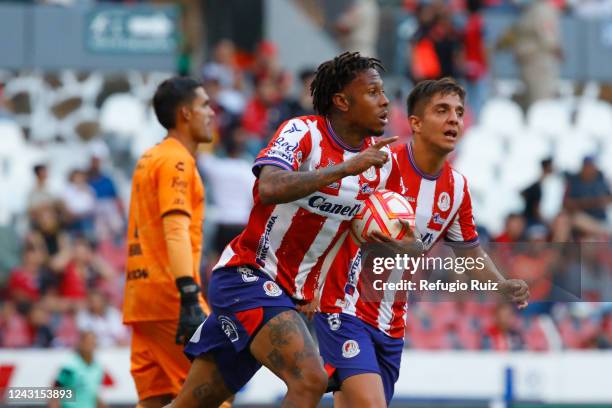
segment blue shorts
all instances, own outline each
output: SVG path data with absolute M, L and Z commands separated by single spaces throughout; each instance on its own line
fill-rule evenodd
M 330 377 L 334 377 L 340 384 L 347 378 L 358 374 L 375 373 L 381 376 L 386 400 L 388 405 L 393 396 L 395 383 L 398 379 L 404 340 L 393 338 L 355 317 L 347 314 L 338 313 L 334 314 L 317 313 L 314 320 L 319 346 L 319 350 L 324 362 L 326 370 Z
M 234 393 L 238 392 L 254 375 L 262 365 L 251 354 L 249 348 L 250 343 L 260 328 L 277 315 L 288 310 L 295 310 L 295 305 L 291 298 L 272 280 L 263 272 L 244 266 L 219 269 L 213 272 L 208 289 L 208 301 L 212 311 L 206 320 L 201 324 L 185 347 L 184 351 L 188 358 L 193 359 L 205 353 L 212 354 L 228 389 Z

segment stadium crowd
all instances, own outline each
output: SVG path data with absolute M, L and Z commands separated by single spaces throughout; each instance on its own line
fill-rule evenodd
M 459 300 L 452 302 L 415 302 L 408 310 L 407 346 L 415 349 L 534 350 L 612 348 L 612 303 L 604 303 L 612 298 L 612 252 L 610 248 L 610 222 L 606 212 L 612 200 L 608 182 L 591 157 L 586 157 L 578 174 L 561 174 L 550 159 L 542 161 L 542 176 L 521 191 L 525 210 L 508 214 L 501 234 L 480 229 L 481 242 L 489 243 L 503 265 L 505 256 L 513 258 L 504 269 L 509 275 L 529 280 L 534 298 L 531 307 L 519 313 L 511 305 Z M 14 216 L 25 221 L 26 228 L 15 228 L 15 221 L 2 226 L 2 253 L 18 247 L 19 259 L 11 264 L 6 257 L 0 275 L 0 347 L 74 347 L 81 329 L 94 330 L 102 347 L 128 345 L 129 333 L 122 324 L 120 309 L 124 280 L 125 188 L 112 178 L 120 167 L 128 180 L 133 162 L 125 164 L 123 147 L 108 134 L 98 134 L 88 146 L 88 166 L 71 169 L 59 192 L 48 186 L 48 170 L 59 163 L 51 162 L 38 163 L 31 169 L 36 178 L 23 212 Z M 201 68 L 201 78 L 216 113 L 214 147 L 201 149 L 199 164 L 208 194 L 202 275 L 206 277 L 224 246 L 244 228 L 251 206 L 252 160 L 286 118 L 313 113 L 309 88 L 314 66 L 303 70 L 295 79 L 283 68 L 274 43 L 262 41 L 251 58 L 239 58 L 231 40 L 220 41 L 215 47 L 208 62 Z M 482 34 L 478 3 L 467 1 L 469 11 L 473 12 L 463 32 L 450 25 L 444 8 L 418 7 L 419 28 L 412 41 L 413 53 L 425 56 L 430 51 L 433 67 L 411 65 L 411 79 L 454 75 L 464 80 L 469 91 L 480 96 L 470 99 L 473 125 L 478 123 L 478 113 L 487 99 L 478 82 L 485 81 L 488 69 L 485 56 L 480 53 Z M 570 275 L 582 282 L 582 302 L 546 302 L 571 265 Z M 392 98 L 390 123 L 387 133 L 400 135 L 402 144 L 410 141 L 401 90 Z M 565 194 L 556 197 L 558 210 L 553 216 L 541 214 L 542 203 L 549 203 L 549 179 L 561 180 Z M 0 86 L 0 120 L 13 121 L 12 105 L 20 101 L 2 96 Z M 580 257 L 568 263 L 562 248 L 580 245 Z M 421 41 L 429 35 L 436 36 L 433 48 Z M 528 250 L 521 249 L 512 243 L 527 243 Z M 13 78 L 7 75 L 4 80 L 7 86 Z M 465 58 L 454 58 L 460 52 Z

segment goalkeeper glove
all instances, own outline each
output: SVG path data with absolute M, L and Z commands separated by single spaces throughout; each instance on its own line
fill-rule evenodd
M 176 336 L 176 344 L 186 344 L 200 325 L 207 317 L 200 305 L 198 296 L 200 292 L 200 289 L 192 277 L 185 276 L 176 279 L 176 285 L 180 294 L 180 310 L 179 319 Z

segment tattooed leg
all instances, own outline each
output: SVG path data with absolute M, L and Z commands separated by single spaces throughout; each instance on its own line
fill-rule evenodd
M 179 394 L 172 404 L 172 408 L 195 407 L 218 407 L 226 400 L 232 397 L 232 393 L 227 388 L 216 365 L 212 356 L 206 354 L 194 360 L 186 380 Z
M 286 383 L 288 391 L 283 403 L 283 408 L 296 407 L 316 407 L 322 396 L 327 386 L 327 376 L 322 366 L 317 349 L 303 321 L 296 311 L 290 310 L 276 316 L 265 324 L 252 341 L 250 348 L 251 352 L 255 358 L 268 368 Z

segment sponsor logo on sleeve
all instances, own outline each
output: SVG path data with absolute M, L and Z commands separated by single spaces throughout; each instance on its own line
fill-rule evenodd
M 352 358 L 358 355 L 360 352 L 359 344 L 354 340 L 346 340 L 342 346 L 342 354 L 344 358 Z

